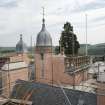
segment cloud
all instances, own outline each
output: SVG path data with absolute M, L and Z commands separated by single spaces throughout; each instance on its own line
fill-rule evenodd
M 0 3 L 0 8 L 10 8 L 17 7 L 17 0 L 6 0 L 8 1 L 4 0 L 1 0 Z
M 90 28 L 88 29 L 95 29 L 100 28 L 104 26 L 105 26 L 105 23 L 104 22 L 105 20 L 102 20 L 100 19 L 102 18 L 98 19 L 99 18 L 95 19 L 92 21 L 91 20 L 91 25 L 90 23 L 88 27 Z
M 98 20 L 99 24 L 102 24 L 101 19 L 103 20 L 103 18 L 94 20 L 95 21 L 93 25 L 93 19 L 103 16 L 105 9 L 103 9 L 99 11 L 96 11 L 100 8 L 104 8 L 103 5 L 105 5 L 105 1 L 103 0 L 60 0 L 0 0 L 0 46 L 13 46 L 11 45 L 15 46 L 15 45 L 18 40 L 19 34 L 22 33 L 23 33 L 24 37 L 24 41 L 27 42 L 28 46 L 30 43 L 30 36 L 33 35 L 33 39 L 35 43 L 37 33 L 40 31 L 42 22 L 42 11 L 41 7 L 44 6 L 45 6 L 45 11 L 46 27 L 52 37 L 54 45 L 57 45 L 59 40 L 60 34 L 62 30 L 63 25 L 66 21 L 70 21 L 71 23 L 74 27 L 75 32 L 78 33 L 78 37 L 81 42 L 84 42 L 84 39 L 82 38 L 84 34 L 85 20 L 85 15 L 80 11 L 89 11 L 89 19 L 90 17 L 92 21 L 88 24 L 92 31 L 92 28 L 90 27 L 96 27 L 96 24 Z M 92 41 L 94 42 L 99 39 L 96 38 Z M 89 10 L 94 10 L 94 12 L 93 12 Z M 93 35 L 94 37 L 96 36 L 94 35 Z M 98 30 L 99 31 L 101 28 Z
M 91 20 L 94 22 L 96 22 L 105 21 L 105 16 L 100 16 L 102 17 L 97 17 Z
M 86 1 L 82 0 L 73 0 L 75 1 L 70 1 L 66 3 L 63 4 L 65 5 L 59 5 L 56 9 L 55 7 L 51 13 L 50 11 L 50 14 L 61 15 L 71 15 L 77 13 L 86 12 L 90 12 L 88 11 L 93 10 L 105 8 L 105 0 L 84 0 Z
M 85 4 L 78 4 L 78 2 L 76 7 L 75 5 L 75 8 L 71 11 L 74 12 L 83 12 L 96 9 L 105 8 L 105 0 L 94 0 Z

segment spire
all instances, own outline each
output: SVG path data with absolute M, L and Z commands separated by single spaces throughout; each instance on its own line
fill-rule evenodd
M 22 34 L 20 34 L 20 40 L 22 40 Z
M 45 17 L 44 8 L 42 7 L 43 12 L 42 19 L 42 26 L 41 31 L 38 33 L 37 38 L 36 45 L 37 47 L 41 46 L 39 47 L 44 46 L 44 47 L 47 46 L 45 47 L 52 46 L 52 40 L 50 35 L 48 31 L 46 30 L 45 25 L 45 21 L 44 17 L 45 19 L 44 15 Z
M 43 11 L 43 15 L 42 24 L 43 22 L 42 26 L 42 30 L 45 29 L 45 19 L 44 18 L 45 14 L 44 7 L 42 7 Z

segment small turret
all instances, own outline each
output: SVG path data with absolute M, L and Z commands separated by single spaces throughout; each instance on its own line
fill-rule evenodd
M 20 34 L 20 39 L 18 43 L 16 45 L 16 53 L 19 53 L 17 54 L 22 53 L 27 53 L 27 46 L 24 42 L 22 36 L 22 34 Z

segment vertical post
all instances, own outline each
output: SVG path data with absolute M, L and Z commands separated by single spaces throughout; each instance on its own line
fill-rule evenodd
M 75 68 L 74 55 L 74 48 L 75 50 L 74 41 L 74 34 L 72 34 L 72 53 L 73 57 L 72 55 L 73 62 L 72 60 L 73 64 L 73 68 L 72 66 L 73 72 L 73 88 L 75 91 L 75 74 L 74 70 L 75 72 Z
M 75 91 L 75 72 L 73 70 L 73 88 Z
M 53 86 L 53 57 L 52 53 L 53 55 L 52 51 L 52 47 L 51 49 L 51 58 L 52 62 L 51 60 L 52 64 L 52 88 Z
M 74 63 L 74 58 L 72 58 L 73 60 L 73 65 L 71 67 L 72 71 L 73 83 L 73 88 L 75 91 L 75 68 L 76 70 Z
M 8 80 L 9 92 L 8 97 L 10 97 L 11 89 L 11 84 L 10 81 L 11 83 L 10 78 L 10 73 L 9 64 L 10 62 L 8 60 Z
M 35 82 L 37 78 L 36 77 L 36 63 L 35 59 L 36 47 L 34 42 L 34 67 L 35 71 L 34 74 L 35 72 L 34 76 L 35 76 L 34 78 Z
M 33 80 L 33 78 L 31 78 L 32 73 L 33 71 L 32 72 L 33 67 L 32 69 L 33 66 L 30 62 L 29 67 L 28 76 L 28 80 Z M 29 55 L 33 56 L 32 49 L 32 35 L 30 38 L 30 52 L 31 54 Z M 32 60 L 34 58 L 31 58 L 31 62 Z
M 75 91 L 75 64 L 76 62 L 74 60 L 74 46 L 75 48 L 74 43 L 74 35 L 72 33 L 72 42 L 73 44 L 72 49 L 73 53 L 72 56 L 73 54 L 72 60 L 73 58 L 72 64 L 73 62 L 72 70 L 73 68 L 73 88 Z
M 98 64 L 98 78 L 99 80 L 100 70 L 100 64 Z
M 42 7 L 43 11 L 43 20 L 45 15 L 44 8 L 44 7 Z
M 86 50 L 85 48 L 86 52 L 86 57 L 88 54 L 88 50 L 87 39 L 87 14 L 85 14 L 86 22 Z
M 74 50 L 75 46 L 74 39 L 74 35 L 72 33 L 72 54 L 74 57 Z
M 32 35 L 31 37 L 30 41 L 31 40 L 30 44 L 31 46 L 30 45 L 31 49 L 31 55 L 32 53 Z

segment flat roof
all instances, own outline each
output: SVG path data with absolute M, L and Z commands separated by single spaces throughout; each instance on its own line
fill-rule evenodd
M 6 64 L 0 69 L 6 71 L 10 70 L 14 70 L 22 68 L 27 68 L 28 66 L 25 62 L 21 61 L 23 62 L 11 62 L 7 64 Z

